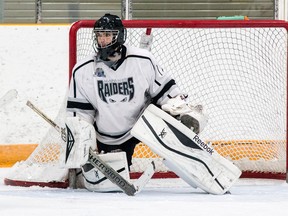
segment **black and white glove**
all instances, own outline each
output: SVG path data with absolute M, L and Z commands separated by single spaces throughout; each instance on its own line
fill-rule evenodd
M 190 103 L 187 103 L 185 99 L 187 98 L 182 95 L 178 95 L 177 97 L 170 99 L 166 103 L 161 106 L 162 110 L 166 111 L 167 112 L 181 121 L 181 122 L 195 133 L 198 134 L 203 131 L 203 130 L 207 124 L 208 120 L 207 116 L 203 113 L 203 107 L 202 105 L 198 105 L 194 106 Z

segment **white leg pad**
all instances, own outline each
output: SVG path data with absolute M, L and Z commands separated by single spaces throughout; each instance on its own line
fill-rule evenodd
M 109 180 L 103 175 L 101 171 L 94 167 L 88 162 L 83 166 L 82 167 L 83 180 L 85 188 L 90 191 L 97 192 L 106 192 L 121 191 L 121 189 Z M 114 153 L 100 154 L 99 157 L 109 165 L 123 177 L 127 180 L 130 181 L 130 179 L 127 161 L 125 152 L 118 152 Z
M 154 152 L 162 157 L 166 160 L 165 164 L 181 178 L 193 187 L 198 187 L 207 192 L 213 194 L 225 194 L 233 184 L 237 181 L 241 174 L 241 171 L 231 162 L 220 155 L 208 144 L 201 140 L 199 136 L 171 116 L 160 109 L 153 105 L 150 105 L 144 112 L 132 129 L 131 134 L 149 146 L 152 150 Z

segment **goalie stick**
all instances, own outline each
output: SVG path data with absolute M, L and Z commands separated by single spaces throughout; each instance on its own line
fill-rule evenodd
M 126 194 L 130 196 L 132 196 L 141 191 L 145 185 L 152 177 L 155 171 L 155 166 L 154 161 L 150 163 L 147 168 L 138 180 L 137 180 L 134 185 L 129 182 L 110 166 L 105 162 L 90 148 L 89 151 L 89 161 L 92 165 L 103 173 L 107 179 L 108 179 L 119 187 Z M 66 132 L 65 128 L 62 128 L 53 121 L 48 117 L 40 110 L 36 107 L 29 101 L 26 102 L 27 106 L 28 106 L 45 120 L 54 128 L 58 131 L 61 135 L 62 140 L 66 142 L 67 138 Z

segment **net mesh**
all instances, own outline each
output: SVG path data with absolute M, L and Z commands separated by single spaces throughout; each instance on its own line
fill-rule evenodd
M 153 28 L 152 33 L 154 37 L 152 51 L 162 65 L 170 72 L 184 92 L 188 93 L 192 102 L 203 105 L 209 118 L 209 123 L 201 134 L 204 139 L 212 142 L 216 150 L 225 157 L 231 159 L 242 171 L 265 172 L 278 172 L 285 173 L 286 151 L 286 109 L 287 57 L 287 30 L 283 28 L 245 28 L 181 29 L 171 29 Z M 140 40 L 140 36 L 146 29 L 130 29 L 128 37 L 128 43 L 138 46 Z M 148 155 L 150 151 L 146 150 Z
M 209 119 L 208 125 L 201 134 L 201 138 L 212 143 L 216 151 L 233 162 L 243 171 L 285 173 L 286 154 L 287 88 L 287 29 L 282 27 L 236 28 L 193 28 L 152 28 L 153 42 L 151 51 L 162 66 L 169 72 L 183 91 L 189 95 L 189 100 L 195 104 L 202 104 Z M 63 145 L 59 134 L 52 128 L 37 149 L 25 163 L 30 165 L 41 164 L 58 167 L 59 156 L 63 151 Z M 161 173 L 169 170 L 161 163 L 162 159 L 151 151 L 145 144 L 140 143 L 135 150 L 131 172 L 141 172 L 146 168 L 147 162 L 152 160 L 156 161 L 156 171 Z M 77 32 L 77 61 L 94 52 L 92 45 L 92 28 L 80 28 Z M 126 43 L 138 47 L 141 35 L 146 32 L 146 28 L 128 28 L 128 34 Z M 65 110 L 61 110 L 57 119 L 59 123 L 63 125 L 62 117 Z

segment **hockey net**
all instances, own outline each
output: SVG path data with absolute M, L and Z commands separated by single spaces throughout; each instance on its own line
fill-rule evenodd
M 171 72 L 173 77 L 184 92 L 188 93 L 190 100 L 194 103 L 203 105 L 206 113 L 209 117 L 209 123 L 200 136 L 205 140 L 212 142 L 215 150 L 225 157 L 234 162 L 243 172 L 242 177 L 277 178 L 286 179 L 287 167 L 287 41 L 288 23 L 283 21 L 221 21 L 173 20 L 165 21 L 134 20 L 130 21 L 123 21 L 127 28 L 128 34 L 126 43 L 138 47 L 142 33 L 151 32 L 153 36 L 153 42 L 151 51 L 159 62 L 166 70 Z M 52 183 L 59 182 L 58 188 L 67 180 L 68 173 L 59 166 L 59 157 L 63 152 L 63 144 L 59 134 L 52 128 L 42 142 L 26 161 L 18 163 L 13 167 L 14 171 L 6 180 L 6 184 L 15 184 L 19 185 L 41 182 L 48 186 Z M 92 29 L 95 21 L 89 20 L 73 23 L 70 30 L 69 41 L 69 76 L 77 61 L 94 52 L 92 45 Z M 154 160 L 156 164 L 156 177 L 176 177 L 161 163 L 162 159 L 151 151 L 145 144 L 140 143 L 136 146 L 131 169 L 131 176 L 137 177 L 145 169 L 147 162 Z M 56 120 L 59 124 L 63 126 L 63 109 Z M 54 176 L 48 173 L 46 169 L 53 170 Z

